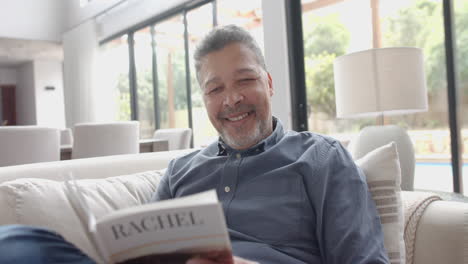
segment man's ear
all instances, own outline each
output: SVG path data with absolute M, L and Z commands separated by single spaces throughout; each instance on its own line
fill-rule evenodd
M 268 82 L 269 92 L 270 96 L 273 96 L 274 95 L 274 91 L 273 86 L 272 78 L 269 72 L 267 72 Z

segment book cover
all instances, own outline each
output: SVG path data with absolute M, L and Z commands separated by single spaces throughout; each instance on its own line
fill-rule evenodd
M 69 192 L 70 201 L 87 233 L 89 239 L 105 263 L 175 263 L 173 264 L 184 263 L 189 259 L 196 256 L 209 258 L 219 263 L 232 263 L 232 252 L 222 207 L 218 200 L 215 189 L 208 191 L 184 197 L 147 204 L 115 211 L 98 219 L 94 217 L 77 182 L 70 174 L 66 179 L 65 184 Z

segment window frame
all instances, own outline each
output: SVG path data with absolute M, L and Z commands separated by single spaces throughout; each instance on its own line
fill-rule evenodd
M 146 27 L 150 27 L 151 31 L 152 47 L 153 89 L 155 125 L 155 129 L 161 128 L 161 114 L 158 106 L 159 98 L 158 76 L 157 69 L 157 56 L 155 48 L 156 42 L 156 35 L 154 29 L 156 24 L 177 15 L 182 15 L 184 23 L 184 38 L 185 60 L 186 83 L 187 95 L 187 104 L 189 127 L 193 130 L 193 121 L 191 105 L 192 100 L 191 95 L 189 46 L 188 35 L 188 26 L 186 16 L 188 12 L 204 5 L 211 4 L 213 9 L 213 27 L 217 24 L 216 0 L 195 0 L 181 4 L 167 11 L 153 17 L 149 19 L 112 35 L 99 42 L 99 47 L 121 36 L 127 34 L 128 38 L 129 54 L 129 71 L 128 75 L 129 79 L 131 116 L 131 120 L 139 120 L 138 111 L 138 87 L 136 74 L 135 50 L 133 37 L 134 33 Z M 192 133 L 190 147 L 193 147 L 193 135 Z
M 286 8 L 286 20 L 288 24 L 288 41 L 289 63 L 291 66 L 291 72 L 290 76 L 293 130 L 300 131 L 307 130 L 307 108 L 304 60 L 304 51 L 302 33 L 302 8 L 315 9 L 342 2 L 347 0 L 320 0 L 302 5 L 302 0 L 290 0 L 285 2 Z M 461 139 L 461 129 L 459 119 L 460 107 L 457 101 L 456 63 L 454 59 L 456 52 L 454 30 L 453 5 L 453 1 L 449 0 L 443 0 L 443 13 L 446 60 L 447 87 L 448 99 L 449 128 L 451 143 L 451 161 L 453 180 L 453 190 L 454 192 L 463 194 L 463 186 L 462 167 L 463 165 Z M 380 24 L 378 14 L 378 0 L 368 0 L 372 8 L 373 44 L 375 49 L 381 45 L 380 34 Z M 297 65 L 303 65 L 299 68 Z

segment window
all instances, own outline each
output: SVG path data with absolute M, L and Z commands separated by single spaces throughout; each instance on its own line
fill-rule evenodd
M 190 76 L 192 96 L 191 100 L 192 108 L 192 114 L 195 121 L 193 124 L 194 146 L 205 146 L 217 139 L 218 134 L 211 124 L 204 106 L 203 99 L 203 94 L 196 78 L 196 73 L 193 58 L 193 54 L 196 46 L 204 35 L 212 29 L 213 25 L 213 9 L 211 5 L 204 5 L 187 13 L 188 36 L 189 44 Z
M 468 195 L 468 113 L 468 39 L 468 2 L 463 0 L 454 0 L 454 16 L 456 47 L 456 63 L 458 79 L 458 89 L 460 97 L 459 103 L 461 109 L 460 113 L 461 141 L 463 152 L 463 161 L 464 191 L 465 195 Z
M 114 117 L 114 120 L 125 121 L 131 120 L 130 93 L 130 88 L 128 76 L 129 72 L 129 52 L 128 48 L 127 35 L 123 35 L 108 42 L 101 46 L 100 51 L 99 65 L 100 75 L 100 86 L 105 87 L 112 87 L 114 100 L 112 100 L 113 104 L 107 107 L 100 107 L 101 111 L 107 111 L 109 110 L 113 113 L 109 114 Z
M 309 130 L 333 136 L 346 142 L 363 127 L 376 124 L 376 120 L 372 118 L 350 119 L 335 119 L 336 113 L 333 74 L 333 63 L 335 58 L 344 54 L 360 50 L 372 48 L 372 32 L 371 15 L 369 3 L 361 0 L 350 0 L 319 8 L 315 2 L 303 2 L 303 18 L 304 60 L 306 79 L 306 85 L 308 113 L 308 124 Z
M 117 120 L 128 120 L 137 118 L 140 122 L 140 138 L 151 138 L 155 129 L 164 128 L 175 128 L 192 127 L 195 147 L 207 145 L 217 138 L 217 132 L 212 126 L 203 105 L 202 93 L 197 81 L 193 60 L 193 52 L 200 39 L 210 30 L 218 19 L 219 25 L 236 24 L 245 28 L 253 34 L 259 44 L 263 49 L 263 32 L 261 12 L 261 0 L 245 0 L 233 1 L 225 0 L 213 1 L 208 0 L 195 3 L 189 2 L 184 6 L 160 15 L 145 25 L 136 29 L 130 29 L 126 35 L 106 41 L 101 47 L 101 58 L 103 67 L 98 67 L 105 77 L 106 86 L 115 87 L 115 115 Z M 135 93 L 137 101 L 135 105 L 130 104 L 134 99 Z M 127 36 L 133 37 L 127 42 Z
M 152 40 L 151 29 L 149 26 L 134 33 L 134 43 L 137 86 L 138 102 L 138 118 L 140 122 L 140 138 L 152 138 L 156 127 L 155 124 L 156 119 L 155 118 L 153 82 L 152 61 Z
M 381 37 L 382 47 L 399 46 L 409 46 L 421 48 L 424 54 L 426 79 L 427 80 L 428 100 L 429 108 L 427 112 L 389 117 L 384 121 L 390 124 L 395 124 L 407 128 L 414 145 L 416 157 L 415 188 L 445 191 L 451 192 L 453 190 L 450 141 L 450 135 L 448 122 L 447 83 L 445 67 L 444 28 L 442 13 L 442 1 L 426 0 L 397 1 L 393 0 L 380 0 L 379 14 L 382 33 Z
M 183 15 L 177 15 L 169 19 L 155 25 L 156 51 L 157 59 L 159 102 L 159 110 L 161 114 L 161 128 L 178 128 L 189 127 L 188 120 L 185 60 L 184 35 Z
M 415 148 L 416 159 L 415 188 L 445 191 L 453 191 L 451 160 L 450 135 L 448 124 L 447 84 L 445 68 L 444 25 L 442 13 L 442 0 L 372 0 L 312 1 L 302 0 L 302 16 L 307 99 L 308 109 L 308 124 L 309 130 L 333 136 L 345 142 L 365 126 L 377 124 L 377 120 L 372 118 L 348 119 L 336 119 L 333 74 L 333 62 L 336 57 L 355 51 L 373 48 L 408 46 L 422 48 L 425 59 L 428 91 L 429 111 L 423 113 L 384 117 L 384 123 L 398 125 L 407 129 Z
M 253 36 L 263 51 L 264 44 L 263 37 L 263 31 L 262 12 L 261 14 L 262 6 L 262 0 L 238 0 L 234 1 L 230 0 L 217 0 L 217 9 L 218 25 L 225 25 L 234 24 L 244 28 L 250 32 Z

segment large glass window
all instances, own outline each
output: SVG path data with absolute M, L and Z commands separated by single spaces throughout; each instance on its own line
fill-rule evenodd
M 153 84 L 152 63 L 152 44 L 151 29 L 150 27 L 146 27 L 134 33 L 134 41 L 135 59 L 137 83 L 138 105 L 138 117 L 140 124 L 140 138 L 152 138 L 155 130 L 155 121 L 154 98 Z
M 450 139 L 448 127 L 447 83 L 445 69 L 444 33 L 441 0 L 346 0 L 328 4 L 321 1 L 303 1 L 303 32 L 308 111 L 308 125 L 310 130 L 331 135 L 346 143 L 354 135 L 365 126 L 377 124 L 377 120 L 372 118 L 352 119 L 335 119 L 336 114 L 333 75 L 333 61 L 337 56 L 360 50 L 375 48 L 408 46 L 421 48 L 424 54 L 428 89 L 429 111 L 423 113 L 384 117 L 384 124 L 395 124 L 407 129 L 415 148 L 417 161 L 414 188 L 421 189 L 452 191 L 452 181 Z
M 196 73 L 193 58 L 193 53 L 197 44 L 198 44 L 200 40 L 206 33 L 210 31 L 213 26 L 213 8 L 211 4 L 202 6 L 187 13 L 188 36 L 189 42 L 189 54 L 190 62 L 192 107 L 193 125 L 194 145 L 197 147 L 207 145 L 216 139 L 218 134 L 212 125 L 209 119 L 203 103 L 203 94 L 196 77 Z
M 460 99 L 459 101 L 461 109 L 460 114 L 461 128 L 461 136 L 463 152 L 463 162 L 464 192 L 466 196 L 468 193 L 468 113 L 468 39 L 468 1 L 464 0 L 454 0 L 454 9 L 456 41 L 456 57 L 458 84 L 458 90 L 460 95 Z
M 385 123 L 396 124 L 406 128 L 413 142 L 416 156 L 415 188 L 446 191 L 451 192 L 453 188 L 453 180 L 451 162 L 450 135 L 448 125 L 447 84 L 445 67 L 444 26 L 442 14 L 442 1 L 438 0 L 380 0 L 379 11 L 382 47 L 408 46 L 421 48 L 424 54 L 429 106 L 428 111 L 422 113 L 387 117 Z
M 129 79 L 129 52 L 127 39 L 127 35 L 123 35 L 108 42 L 101 46 L 100 51 L 99 68 L 100 72 L 99 77 L 99 84 L 103 87 L 112 87 L 114 100 L 108 100 L 114 103 L 113 105 L 106 105 L 106 107 L 99 107 L 106 111 L 111 111 L 114 120 L 124 121 L 131 120 L 130 92 Z
M 196 74 L 193 62 L 193 52 L 200 39 L 214 26 L 213 11 L 217 13 L 217 20 L 219 25 L 235 24 L 245 28 L 253 34 L 262 49 L 263 47 L 263 32 L 261 10 L 262 0 L 241 0 L 237 1 L 219 0 L 216 5 L 217 9 L 213 10 L 213 1 L 179 13 L 165 20 L 154 21 L 139 30 L 128 32 L 133 37 L 132 42 L 127 43 L 127 36 L 109 41 L 102 45 L 101 54 L 103 66 L 98 68 L 104 73 L 107 82 L 104 87 L 114 87 L 116 98 L 115 115 L 117 120 L 130 120 L 132 116 L 132 111 L 138 110 L 137 116 L 140 122 L 141 138 L 151 138 L 156 128 L 183 128 L 192 125 L 194 140 L 194 146 L 198 147 L 207 145 L 217 138 L 217 133 L 210 122 L 203 104 L 202 92 L 196 79 Z M 129 65 L 135 66 L 136 84 L 129 82 Z M 138 101 L 134 110 L 130 103 L 130 91 L 135 91 Z M 186 12 L 188 51 L 185 45 L 184 18 L 184 12 Z M 188 52 L 190 78 L 187 79 L 186 56 Z M 133 52 L 133 61 L 129 62 L 129 47 Z M 190 111 L 193 122 L 189 124 L 189 115 Z M 155 52 L 156 64 L 152 63 Z M 192 109 L 188 109 L 190 103 Z M 190 86 L 186 85 L 189 80 Z
M 180 128 L 189 127 L 188 120 L 187 97 L 186 80 L 185 59 L 184 36 L 184 24 L 182 15 L 178 15 L 155 25 L 156 49 L 157 61 L 159 101 L 161 120 L 161 128 Z
M 217 11 L 218 25 L 225 25 L 234 24 L 239 26 L 249 31 L 253 36 L 259 45 L 262 50 L 264 46 L 263 35 L 262 5 L 262 0 L 238 0 L 234 1 L 230 0 L 217 0 Z
M 372 21 L 369 2 L 360 0 L 347 0 L 332 5 L 324 6 L 314 1 L 303 1 L 303 18 L 304 60 L 305 66 L 308 113 L 308 127 L 312 131 L 333 136 L 346 143 L 362 128 L 376 123 L 375 118 L 345 119 L 337 119 L 336 114 L 333 72 L 333 63 L 336 57 L 355 51 L 372 48 Z

